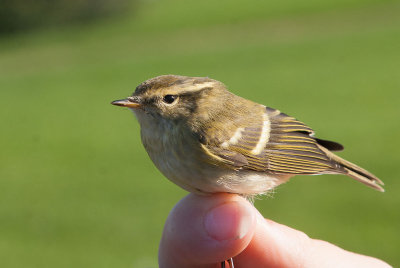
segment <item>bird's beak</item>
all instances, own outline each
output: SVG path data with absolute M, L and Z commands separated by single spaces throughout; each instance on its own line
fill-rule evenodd
M 129 97 L 126 99 L 112 101 L 111 104 L 124 107 L 133 108 L 138 108 L 142 107 L 142 106 L 139 99 L 134 97 Z

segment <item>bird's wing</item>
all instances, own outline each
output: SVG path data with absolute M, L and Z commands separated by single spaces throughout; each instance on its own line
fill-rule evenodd
M 288 174 L 314 174 L 327 173 L 334 171 L 339 172 L 339 168 L 336 164 L 320 147 L 322 146 L 330 150 L 340 150 L 344 147 L 337 143 L 318 139 L 313 137 L 313 130 L 301 122 L 277 110 L 266 107 L 264 116 L 258 120 L 252 121 L 251 125 L 241 128 L 236 128 L 231 131 L 229 139 L 225 140 L 215 139 L 204 142 L 203 146 L 207 153 L 216 161 L 222 162 L 234 169 L 246 169 Z
M 323 146 L 330 150 L 340 150 L 344 147 L 337 143 L 314 138 L 314 134 L 313 130 L 298 120 L 272 108 L 266 108 L 269 119 L 271 124 L 269 141 L 265 148 L 265 156 L 268 160 L 268 170 L 279 173 L 302 174 L 318 174 L 335 170 L 339 172 L 339 168 L 324 151 L 320 149 Z

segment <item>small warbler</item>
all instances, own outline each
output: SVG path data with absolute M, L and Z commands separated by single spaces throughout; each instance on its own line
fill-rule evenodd
M 371 173 L 347 161 L 332 153 L 344 149 L 339 143 L 316 138 L 312 129 L 296 119 L 277 110 L 237 96 L 227 90 L 223 83 L 206 77 L 192 77 L 173 75 L 163 75 L 148 80 L 138 85 L 132 96 L 122 100 L 113 101 L 112 104 L 130 108 L 136 116 L 140 124 L 142 142 L 151 159 L 160 171 L 169 179 L 189 192 L 202 193 L 228 192 L 250 197 L 267 192 L 295 175 L 343 174 L 359 181 L 379 191 L 383 191 L 383 182 Z

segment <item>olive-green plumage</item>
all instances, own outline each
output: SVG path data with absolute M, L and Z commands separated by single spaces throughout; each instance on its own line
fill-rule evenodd
M 313 130 L 301 122 L 279 111 L 242 98 L 229 92 L 221 82 L 207 78 L 164 75 L 146 81 L 139 85 L 133 95 L 124 100 L 116 101 L 112 104 L 131 108 L 136 115 L 141 126 L 142 141 L 151 159 L 166 177 L 188 191 L 200 193 L 226 192 L 237 193 L 250 196 L 263 193 L 286 181 L 294 175 L 341 174 L 349 176 L 379 191 L 383 191 L 382 182 L 374 175 L 332 153 L 344 148 L 338 143 L 315 138 Z

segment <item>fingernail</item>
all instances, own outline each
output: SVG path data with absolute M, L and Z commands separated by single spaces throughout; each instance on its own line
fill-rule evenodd
M 216 240 L 220 241 L 229 240 L 240 239 L 244 237 L 248 232 L 254 221 L 254 216 L 250 208 L 244 204 L 240 202 L 228 202 L 216 207 L 212 209 L 206 214 L 204 223 L 206 231 L 208 232 L 209 236 Z

